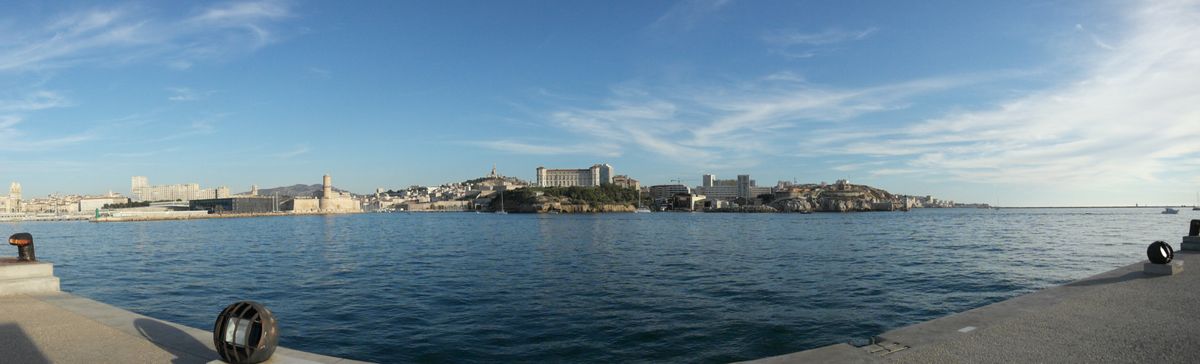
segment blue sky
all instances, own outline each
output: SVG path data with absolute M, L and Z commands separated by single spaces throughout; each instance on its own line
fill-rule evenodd
M 782 180 L 817 182 L 844 178 L 898 192 L 1005 205 L 1079 205 L 1191 203 L 1200 185 L 1200 6 L 1196 1 L 829 2 L 708 0 L 704 1 L 565 2 L 561 1 L 311 2 L 302 1 L 73 3 L 8 2 L 0 6 L 0 181 L 21 181 L 28 197 L 54 193 L 128 192 L 131 175 L 147 175 L 153 184 L 192 182 L 244 191 L 253 183 L 264 187 L 319 182 L 321 174 L 332 173 L 337 186 L 356 192 L 463 180 L 485 174 L 494 163 L 505 174 L 532 179 L 535 167 L 580 168 L 603 162 L 650 185 L 680 179 L 695 186 L 704 172 L 728 178 L 748 172 L 763 186 Z

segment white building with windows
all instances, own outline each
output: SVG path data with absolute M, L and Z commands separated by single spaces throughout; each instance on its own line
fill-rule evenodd
M 655 201 L 668 201 L 669 204 L 677 194 L 692 194 L 692 190 L 685 185 L 679 184 L 671 184 L 669 185 L 660 185 L 650 186 L 649 189 L 650 197 Z
M 717 176 L 710 174 L 704 174 L 702 177 L 702 185 L 696 187 L 695 192 L 706 196 L 710 200 L 723 200 L 730 201 L 738 198 L 751 199 L 763 194 L 772 193 L 772 188 L 768 187 L 757 187 L 755 180 L 751 179 L 749 175 L 738 175 L 736 179 L 723 180 L 717 179 Z
M 144 176 L 133 176 L 131 179 L 131 195 L 133 201 L 188 201 L 196 199 L 226 198 L 230 196 L 229 188 L 223 186 L 213 189 L 201 189 L 199 184 L 194 183 L 184 184 L 160 185 L 150 185 L 148 178 Z
M 538 167 L 536 171 L 537 175 L 537 187 L 569 187 L 574 186 L 595 187 L 604 184 L 609 184 L 613 183 L 614 171 L 612 166 L 608 164 L 597 164 L 585 169 L 549 169 L 542 167 Z

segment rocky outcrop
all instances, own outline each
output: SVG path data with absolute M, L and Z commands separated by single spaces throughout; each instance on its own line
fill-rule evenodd
M 541 213 L 549 213 L 553 212 L 566 213 L 595 213 L 618 212 L 631 212 L 635 211 L 636 207 L 628 204 L 599 204 L 577 203 L 550 202 L 546 203 L 527 205 L 522 205 L 517 212 Z
M 732 207 L 716 209 L 709 210 L 709 212 L 724 212 L 747 213 L 769 213 L 780 212 L 780 210 L 776 208 L 771 206 L 761 205 L 752 205 L 748 206 L 744 206 Z
M 811 212 L 816 210 L 815 205 L 806 199 L 792 198 L 791 199 L 777 200 L 769 205 L 780 212 Z
M 563 197 L 538 196 L 530 201 L 513 205 L 507 205 L 505 210 L 509 212 L 522 213 L 597 213 L 620 212 L 635 212 L 636 206 L 632 204 L 608 203 L 597 203 L 573 200 L 569 198 Z M 494 209 L 499 207 L 492 203 Z
M 897 204 L 890 201 L 881 201 L 874 199 L 860 197 L 852 198 L 822 196 L 814 198 L 793 198 L 774 201 L 769 205 L 781 212 L 854 212 L 877 211 L 892 211 L 900 209 Z

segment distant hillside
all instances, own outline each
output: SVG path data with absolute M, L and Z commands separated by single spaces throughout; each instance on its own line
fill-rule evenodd
M 259 196 L 271 196 L 277 194 L 280 196 L 312 196 L 317 192 L 322 191 L 322 184 L 316 184 L 306 185 L 302 184 L 296 184 L 291 186 L 259 189 Z M 335 187 L 333 189 L 338 192 L 349 192 Z M 248 191 L 239 193 L 239 195 L 247 195 L 251 192 Z

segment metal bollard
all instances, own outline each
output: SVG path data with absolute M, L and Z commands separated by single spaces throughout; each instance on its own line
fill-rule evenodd
M 33 238 L 30 233 L 18 233 L 10 236 L 9 240 L 9 244 L 18 247 L 18 261 L 37 261 L 34 250 Z
M 1148 260 L 1154 264 L 1166 264 L 1172 261 L 1174 254 L 1174 249 L 1168 244 L 1163 241 L 1156 241 L 1148 246 L 1147 251 Z
M 225 362 L 235 364 L 249 364 L 260 363 L 269 359 L 273 354 L 278 344 L 279 335 L 277 322 L 272 312 L 261 304 L 253 301 L 240 301 L 227 306 L 218 316 L 213 329 L 214 346 L 218 354 Z

